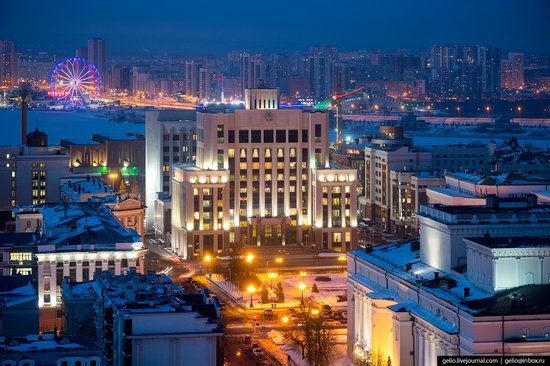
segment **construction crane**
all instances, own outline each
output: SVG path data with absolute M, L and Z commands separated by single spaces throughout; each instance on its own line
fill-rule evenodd
M 340 120 L 342 112 L 341 109 L 344 98 L 348 97 L 357 93 L 365 89 L 365 85 L 358 88 L 344 93 L 339 95 L 333 95 L 332 100 L 331 107 L 336 109 L 336 150 L 339 151 L 342 143 L 341 122 Z

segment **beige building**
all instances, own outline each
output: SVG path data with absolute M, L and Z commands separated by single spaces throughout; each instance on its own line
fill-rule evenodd
M 311 239 L 315 237 L 325 249 L 346 250 L 343 246 L 332 246 L 332 239 L 322 243 L 321 236 L 310 232 L 321 228 L 313 224 L 318 221 L 313 198 L 314 176 L 317 169 L 329 170 L 335 174 L 341 170 L 329 167 L 328 126 L 328 115 L 319 111 L 304 111 L 297 109 L 278 109 L 278 89 L 247 90 L 247 109 L 221 113 L 206 110 L 197 114 L 197 167 L 181 166 L 172 174 L 172 247 L 186 258 L 190 244 L 195 246 L 193 254 L 201 254 L 205 246 L 202 231 L 211 230 L 223 230 L 227 232 L 228 241 L 220 245 L 217 237 L 223 234 L 216 232 L 213 247 L 216 251 L 229 248 L 231 244 L 252 245 L 282 245 L 299 242 L 314 244 Z M 216 187 L 222 194 L 222 198 L 212 197 L 212 201 L 223 205 L 221 221 L 205 228 L 201 208 L 204 202 L 199 199 L 199 207 L 193 201 L 194 193 L 201 194 L 200 177 L 206 182 L 213 173 L 219 177 Z M 350 187 L 350 205 L 349 212 L 343 207 L 342 222 L 350 221 L 348 237 L 352 238 L 352 227 L 356 226 L 356 204 L 357 174 L 354 169 L 343 169 L 341 176 L 347 175 L 346 181 Z M 191 230 L 185 237 L 196 237 L 198 242 L 191 243 L 175 238 L 175 233 Z M 198 211 L 198 218 L 192 221 L 189 215 L 195 216 Z M 223 176 L 227 177 L 227 183 L 220 183 Z M 341 242 L 345 242 L 346 235 L 343 231 Z M 339 182 L 345 191 L 345 182 Z M 197 177 L 193 184 L 191 177 Z M 194 223 L 198 220 L 198 230 Z M 214 188 L 206 185 L 204 189 Z

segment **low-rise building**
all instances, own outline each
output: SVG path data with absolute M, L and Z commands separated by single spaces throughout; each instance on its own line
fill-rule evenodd
M 121 225 L 117 218 L 103 204 L 90 202 L 91 203 L 75 203 L 56 206 L 46 206 L 16 210 L 15 215 L 20 227 L 26 222 L 36 223 L 37 229 L 41 234 L 35 257 L 37 261 L 39 307 L 54 308 L 59 304 L 61 297 L 60 288 L 63 277 L 68 276 L 74 281 L 79 282 L 90 280 L 96 275 L 106 270 L 112 270 L 117 274 L 126 273 L 131 268 L 137 268 L 139 272 L 144 272 L 144 252 L 142 239 L 138 233 Z
M 1 277 L 0 284 L 0 336 L 24 336 L 28 334 L 34 334 L 38 332 L 39 320 L 38 298 L 37 293 L 34 287 L 32 276 L 28 275 L 16 275 L 7 277 Z
M 19 274 L 24 275 L 31 275 L 35 281 L 36 279 L 36 262 L 33 257 L 36 252 L 38 243 L 39 235 L 33 232 L 18 233 L 0 233 L 0 276 L 7 276 Z
M 220 304 L 218 300 L 209 296 L 207 290 L 194 294 L 187 294 L 180 286 L 175 284 L 165 275 L 142 275 L 131 270 L 127 275 L 113 276 L 111 272 L 105 272 L 91 281 L 84 283 L 72 283 L 66 280 L 63 285 L 63 301 L 64 327 L 69 335 L 86 331 L 93 332 L 95 338 L 103 350 L 105 357 L 110 365 L 182 365 L 180 364 L 217 366 L 223 364 L 223 350 L 221 342 L 222 331 L 219 322 L 220 314 Z
M 40 335 L 37 333 L 19 337 L 0 337 L 0 365 L 5 366 L 14 366 L 19 365 L 32 366 L 36 365 L 47 366 L 69 366 L 73 365 L 100 366 L 104 366 L 108 365 L 94 339 L 87 337 L 58 337 L 53 333 L 45 332 Z

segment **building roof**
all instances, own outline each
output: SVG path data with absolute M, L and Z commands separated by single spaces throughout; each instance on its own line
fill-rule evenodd
M 494 237 L 486 236 L 488 237 L 466 238 L 466 239 L 491 249 L 495 249 L 502 248 L 500 249 L 513 248 L 546 248 L 550 249 L 550 236 L 536 237 Z
M 521 212 L 528 213 L 550 213 L 550 206 L 545 205 L 527 206 L 507 206 L 503 207 L 473 206 L 452 206 L 440 204 L 433 204 L 429 205 L 423 205 L 423 206 L 432 208 L 439 211 L 453 215 L 459 215 L 463 214 L 467 215 L 484 214 L 512 214 Z M 524 198 L 499 198 L 499 202 L 509 203 L 516 202 L 520 204 L 524 202 Z M 421 210 L 418 214 L 426 216 L 425 210 Z
M 161 122 L 187 121 L 196 121 L 196 117 L 197 111 L 195 110 L 163 110 L 158 112 L 158 121 Z
M 29 233 L 26 232 L 22 233 L 0 233 L 0 246 L 20 246 L 27 245 L 32 246 L 37 244 L 38 234 L 34 233 Z
M 50 333 L 44 333 L 41 337 L 37 335 L 35 336 L 31 335 L 26 337 L 0 337 L 0 350 L 4 353 L 23 353 L 53 351 L 65 351 L 69 352 L 79 350 L 86 350 L 90 351 L 99 350 L 98 346 L 92 338 L 79 336 L 77 337 L 55 337 Z
M 528 314 L 550 314 L 550 284 L 542 285 L 527 285 L 512 289 L 507 290 L 500 292 L 489 298 L 475 300 L 466 302 L 467 307 L 474 310 L 480 315 L 505 315 Z

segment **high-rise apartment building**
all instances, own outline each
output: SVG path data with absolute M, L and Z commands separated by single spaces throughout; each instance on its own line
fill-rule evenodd
M 516 90 L 522 88 L 524 85 L 524 53 L 509 53 L 508 58 L 501 61 L 501 88 L 506 89 Z
M 197 113 L 197 166 L 174 165 L 172 177 L 172 248 L 186 258 L 207 252 L 218 253 L 234 245 L 279 245 L 307 241 L 320 243 L 322 249 L 348 251 L 354 242 L 356 226 L 357 173 L 355 169 L 334 167 L 329 164 L 328 133 L 328 115 L 323 112 L 313 112 L 294 109 L 278 109 L 279 97 L 277 89 L 246 89 L 246 109 L 222 113 L 205 110 Z
M 175 111 L 165 110 L 163 111 L 147 111 L 146 116 L 146 160 L 145 164 L 146 176 L 146 188 L 145 186 L 147 213 L 147 230 L 153 230 L 153 207 L 158 192 L 170 192 L 170 170 L 171 164 L 187 163 L 192 165 L 196 160 L 196 110 L 183 110 Z
M 99 72 L 102 80 L 106 80 L 107 63 L 107 59 L 106 40 L 99 38 L 94 38 L 89 40 L 88 41 L 88 60 L 95 65 Z
M 240 79 L 242 94 L 240 94 L 244 97 L 245 89 L 252 88 L 256 88 L 265 85 L 267 76 L 266 73 L 266 63 L 262 59 L 260 55 L 251 55 L 247 53 L 240 53 Z
M 500 48 L 489 46 L 478 46 L 478 64 L 480 65 L 481 85 L 482 97 L 488 97 L 494 96 L 500 91 L 500 77 L 501 55 Z
M 200 62 L 196 60 L 189 60 L 185 62 L 185 91 L 186 95 L 192 97 L 204 100 L 206 100 L 210 97 L 211 85 L 211 74 L 209 66 L 205 63 Z
M 7 40 L 0 40 L 0 86 L 12 87 L 16 85 L 18 75 L 17 74 L 17 56 L 15 50 L 14 42 Z

